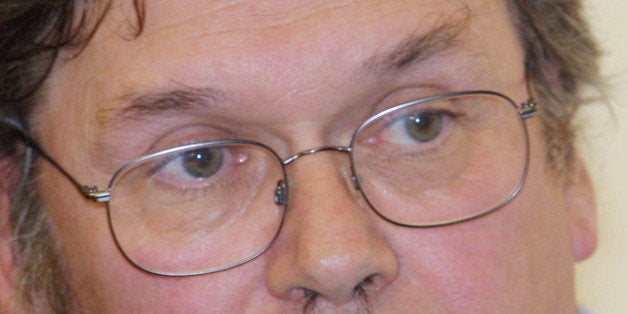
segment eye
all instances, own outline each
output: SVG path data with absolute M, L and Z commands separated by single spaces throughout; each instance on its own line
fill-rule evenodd
M 414 145 L 435 144 L 445 137 L 453 126 L 456 113 L 450 112 L 445 110 L 424 109 L 418 110 L 398 112 L 372 125 L 369 132 L 373 132 L 368 142 L 373 143 L 387 143 L 405 145 Z
M 436 112 L 428 112 L 418 112 L 407 116 L 404 122 L 405 132 L 414 140 L 421 143 L 428 142 L 436 138 L 441 132 L 443 127 L 444 117 L 442 113 Z
M 150 171 L 150 175 L 155 183 L 159 183 L 165 186 L 175 187 L 179 189 L 201 189 L 222 184 L 233 179 L 239 174 L 232 172 L 234 165 L 245 162 L 246 157 L 239 155 L 230 148 L 223 146 L 212 146 L 210 147 L 202 147 L 191 150 L 187 150 L 166 155 L 157 160 L 153 161 L 153 165 Z
M 217 173 L 223 165 L 224 157 L 224 153 L 222 149 L 217 147 L 210 148 L 203 148 L 184 153 L 184 155 L 180 157 L 182 166 L 186 173 L 192 177 L 200 179 L 209 177 Z

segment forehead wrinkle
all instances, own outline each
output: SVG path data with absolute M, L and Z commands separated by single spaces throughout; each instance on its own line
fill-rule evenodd
M 212 9 L 202 10 L 197 9 L 191 13 L 182 14 L 184 18 L 175 19 L 159 25 L 148 25 L 142 35 L 163 37 L 163 33 L 175 33 L 181 28 L 187 28 L 191 25 L 199 25 L 209 20 L 214 21 L 211 27 L 205 30 L 209 34 L 215 35 L 244 32 L 254 30 L 274 29 L 280 27 L 291 28 L 296 24 L 308 20 L 312 20 L 319 16 L 328 16 L 341 9 L 349 10 L 351 6 L 356 7 L 360 5 L 360 1 L 347 0 L 343 1 L 335 1 L 331 3 L 327 1 L 313 1 L 305 6 L 297 1 L 293 2 L 283 2 L 279 5 L 274 3 L 262 1 L 237 1 L 222 5 L 212 4 Z M 203 36 L 203 33 L 189 37 L 193 38 Z M 182 12 L 186 7 L 176 8 Z M 357 11 L 354 7 L 351 11 Z M 157 11 L 155 15 L 161 14 Z
M 415 27 L 416 31 L 394 45 L 389 46 L 386 53 L 367 56 L 360 62 L 375 73 L 379 74 L 383 71 L 388 72 L 392 70 L 404 68 L 419 61 L 424 61 L 446 51 L 450 51 L 460 43 L 458 35 L 464 30 L 469 18 L 468 8 L 464 10 L 457 10 L 449 14 L 432 14 L 432 18 L 423 19 L 422 23 Z M 97 120 L 102 127 L 106 127 L 110 124 L 118 124 L 114 121 L 127 121 L 154 116 L 166 111 L 175 109 L 179 111 L 188 110 L 192 107 L 199 107 L 199 105 L 216 104 L 218 99 L 224 98 L 223 94 L 215 89 L 207 88 L 183 88 L 183 89 L 139 95 L 135 93 L 129 93 L 120 97 L 116 100 L 132 104 L 125 110 L 120 110 L 112 107 L 98 110 Z M 425 24 L 432 24 L 436 26 L 426 32 Z M 463 19 L 456 15 L 461 12 L 465 13 Z M 137 40 L 143 38 L 149 34 L 143 33 Z M 363 69 L 357 67 L 358 73 L 362 73 Z

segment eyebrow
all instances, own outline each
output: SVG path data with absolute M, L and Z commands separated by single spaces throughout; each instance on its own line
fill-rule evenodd
M 452 50 L 460 44 L 459 38 L 467 23 L 469 17 L 468 14 L 465 18 L 451 22 L 441 24 L 428 32 L 423 34 L 413 34 L 407 37 L 399 44 L 392 49 L 384 53 L 375 55 L 366 61 L 365 67 L 372 71 L 377 73 L 390 72 L 403 69 L 413 64 L 427 60 Z
M 117 125 L 120 122 L 139 120 L 156 116 L 169 111 L 185 111 L 214 105 L 220 103 L 224 103 L 225 99 L 224 93 L 217 89 L 207 87 L 199 88 L 183 86 L 176 89 L 160 92 L 151 92 L 143 94 L 139 94 L 132 92 L 116 98 L 115 102 L 129 103 L 122 108 L 106 108 L 98 111 L 96 120 L 101 126 L 105 126 L 112 122 Z
M 170 111 L 182 112 L 201 108 L 205 108 L 220 104 L 224 104 L 226 97 L 224 93 L 218 89 L 206 87 L 200 88 L 182 86 L 175 89 L 159 92 L 150 92 L 142 94 L 132 92 L 116 98 L 115 102 L 129 103 L 122 108 L 107 108 L 99 110 L 96 119 L 102 128 L 112 123 L 114 127 L 121 123 L 155 117 Z M 407 37 L 397 45 L 383 53 L 376 53 L 364 62 L 364 67 L 370 71 L 379 74 L 396 72 L 419 62 L 425 61 L 434 57 L 446 53 L 459 45 L 459 35 L 465 28 L 468 17 L 448 23 L 443 23 L 427 32 L 421 34 L 415 33 Z

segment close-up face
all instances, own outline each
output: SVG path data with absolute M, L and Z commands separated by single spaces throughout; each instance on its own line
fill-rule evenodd
M 37 188 L 50 223 L 72 308 L 79 312 L 277 313 L 307 311 L 354 313 L 575 313 L 573 263 L 590 255 L 594 247 L 592 196 L 584 173 L 567 178 L 548 164 L 541 118 L 520 113 L 521 105 L 533 97 L 526 80 L 524 53 L 510 7 L 502 0 L 322 1 L 163 1 L 146 1 L 144 30 L 136 34 L 134 5 L 115 0 L 88 44 L 73 58 L 74 51 L 63 51 L 42 88 L 39 106 L 31 116 L 32 137 L 79 182 L 111 192 L 109 203 L 86 200 L 65 176 L 44 160 L 39 160 Z M 203 143 L 181 151 L 161 153 L 117 171 L 128 163 L 154 153 L 194 143 Z M 402 106 L 380 115 L 387 108 L 435 96 L 432 100 Z M 442 95 L 467 91 L 491 91 L 446 97 Z M 460 223 L 440 223 L 479 216 Z

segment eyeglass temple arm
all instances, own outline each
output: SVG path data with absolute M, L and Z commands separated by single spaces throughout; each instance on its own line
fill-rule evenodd
M 28 135 L 22 124 L 18 120 L 5 116 L 3 113 L 0 117 L 0 123 L 15 131 L 20 140 L 28 147 L 26 148 L 35 152 L 54 167 L 76 187 L 83 197 L 96 202 L 108 202 L 110 194 L 108 191 L 101 191 L 95 186 L 82 185 L 57 162 L 39 146 L 35 140 Z
M 108 202 L 110 198 L 110 192 L 100 190 L 95 186 L 89 186 L 81 184 L 58 163 L 39 146 L 36 141 L 29 136 L 21 123 L 16 119 L 10 118 L 3 113 L 0 116 L 0 123 L 15 131 L 22 142 L 26 144 L 27 148 L 33 150 L 48 162 L 70 181 L 84 197 L 95 202 Z M 537 109 L 537 103 L 531 98 L 522 104 L 519 113 L 524 120 L 532 117 Z M 351 151 L 345 147 L 326 147 L 324 148 L 319 148 L 307 151 L 288 158 L 282 162 L 285 165 L 304 155 L 310 154 L 322 150 L 333 150 L 345 152 Z

